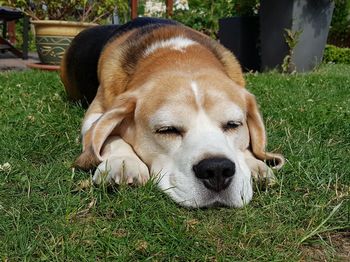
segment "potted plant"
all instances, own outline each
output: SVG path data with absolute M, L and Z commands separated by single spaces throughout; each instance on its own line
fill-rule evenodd
M 97 22 L 111 14 L 116 7 L 116 2 L 111 0 L 107 1 L 99 0 L 95 1 L 87 0 L 32 0 L 26 1 L 15 1 L 16 7 L 21 7 L 26 14 L 31 18 L 31 22 L 34 26 L 36 45 L 40 61 L 44 64 L 53 65 L 59 65 L 65 50 L 70 44 L 73 38 L 81 31 L 87 28 L 97 25 Z
M 311 70 L 321 62 L 328 34 L 335 2 L 331 0 L 261 0 L 260 8 L 261 44 L 261 61 L 263 70 L 278 68 L 282 68 L 286 71 L 290 71 L 303 72 Z

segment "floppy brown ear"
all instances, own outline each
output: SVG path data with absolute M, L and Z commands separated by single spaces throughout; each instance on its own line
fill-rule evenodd
M 130 98 L 124 99 L 118 101 L 117 106 L 103 114 L 101 118 L 94 123 L 86 133 L 83 138 L 83 151 L 81 155 L 75 160 L 74 166 L 78 167 L 85 170 L 91 169 L 95 167 L 104 160 L 101 155 L 101 150 L 105 141 L 117 126 L 129 115 L 135 110 L 136 102 L 135 98 Z
M 282 155 L 269 152 L 265 152 L 266 142 L 266 136 L 265 129 L 262 118 L 258 109 L 255 97 L 251 94 L 247 92 L 246 94 L 247 116 L 247 122 L 249 130 L 250 138 L 250 148 L 255 157 L 261 160 L 265 161 L 271 166 L 276 169 L 280 168 L 284 165 L 285 161 Z

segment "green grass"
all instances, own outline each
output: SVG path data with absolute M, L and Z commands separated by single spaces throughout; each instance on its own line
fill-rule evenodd
M 346 235 L 350 230 L 350 73 L 350 66 L 338 65 L 327 65 L 310 74 L 284 75 L 273 73 L 247 75 L 249 89 L 257 96 L 267 127 L 270 151 L 274 149 L 286 155 L 287 163 L 277 174 L 280 183 L 266 191 L 256 190 L 253 201 L 243 209 L 218 208 L 189 210 L 178 206 L 150 183 L 140 188 L 121 187 L 119 191 L 111 192 L 102 187 L 81 186 L 81 181 L 88 180 L 91 174 L 71 169 L 71 163 L 80 152 L 79 129 L 84 112 L 82 108 L 67 101 L 57 74 L 34 71 L 0 73 L 0 164 L 10 163 L 12 170 L 0 170 L 0 260 L 9 261 L 93 261 L 97 260 L 124 261 L 146 260 L 211 261 L 281 261 L 314 260 L 308 255 L 314 249 L 319 250 L 324 258 L 336 260 L 342 251 L 332 236 Z

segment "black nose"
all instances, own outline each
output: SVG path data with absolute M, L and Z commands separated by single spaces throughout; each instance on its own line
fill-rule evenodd
M 197 178 L 199 178 L 208 189 L 218 192 L 223 190 L 227 188 L 231 182 L 233 176 L 235 172 L 235 164 L 230 160 L 226 158 L 208 158 L 203 160 L 202 160 L 197 164 L 193 166 L 193 170 Z

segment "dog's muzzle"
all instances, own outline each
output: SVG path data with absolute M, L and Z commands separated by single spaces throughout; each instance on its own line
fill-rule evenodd
M 230 184 L 235 173 L 236 168 L 234 163 L 230 160 L 226 158 L 216 157 L 214 158 L 209 158 L 201 160 L 199 163 L 193 166 L 193 170 L 195 174 L 195 176 L 201 180 L 206 188 L 216 192 L 219 192 L 226 189 Z

